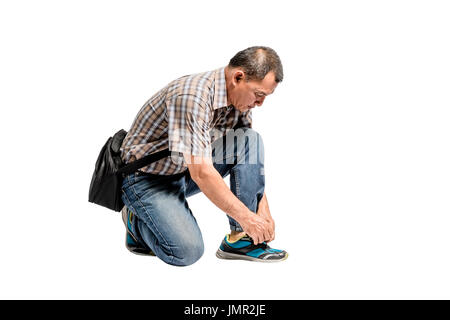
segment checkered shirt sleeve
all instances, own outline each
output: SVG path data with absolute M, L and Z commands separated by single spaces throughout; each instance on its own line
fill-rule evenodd
M 173 152 L 187 153 L 194 156 L 211 157 L 211 140 L 209 132 L 210 114 L 210 105 L 197 96 L 190 94 L 178 94 L 169 101 L 167 105 L 168 135 L 169 150 Z

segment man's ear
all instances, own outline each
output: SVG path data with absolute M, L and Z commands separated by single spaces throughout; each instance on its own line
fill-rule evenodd
M 241 71 L 237 71 L 235 74 L 235 81 L 238 82 L 244 78 L 244 73 Z

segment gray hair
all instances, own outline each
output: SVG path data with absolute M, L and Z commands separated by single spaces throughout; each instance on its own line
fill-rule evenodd
M 271 71 L 274 72 L 276 82 L 278 83 L 283 80 L 283 69 L 281 61 L 277 53 L 271 48 L 263 46 L 253 46 L 239 52 L 231 59 L 228 66 L 231 68 L 239 67 L 243 69 L 247 77 L 247 81 L 254 80 L 263 80 L 267 73 Z

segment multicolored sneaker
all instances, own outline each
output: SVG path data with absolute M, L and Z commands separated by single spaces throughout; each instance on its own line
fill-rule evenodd
M 131 227 L 134 221 L 135 217 L 131 210 L 130 211 L 125 205 L 122 211 L 122 219 L 125 225 L 126 229 L 126 234 L 125 245 L 128 250 L 133 253 L 141 255 L 148 255 L 155 256 L 151 249 L 141 242 L 136 237 L 132 232 Z
M 283 250 L 271 249 L 265 242 L 255 245 L 254 244 L 252 238 L 246 235 L 235 241 L 231 242 L 228 234 L 223 240 L 219 248 L 216 253 L 216 256 L 221 259 L 234 259 L 255 261 L 264 262 L 274 262 L 286 260 L 288 256 L 287 252 Z

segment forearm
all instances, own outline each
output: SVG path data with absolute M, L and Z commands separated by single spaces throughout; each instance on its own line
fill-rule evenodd
M 267 199 L 266 194 L 264 193 L 262 198 L 259 203 L 258 206 L 257 214 L 262 218 L 268 222 L 270 226 L 270 231 L 269 229 L 270 238 L 266 240 L 269 242 L 275 239 L 275 223 L 271 215 Z
M 203 193 L 219 208 L 239 223 L 245 233 L 251 237 L 256 245 L 271 237 L 269 223 L 264 219 L 247 208 L 245 204 L 240 201 L 231 191 L 224 181 L 222 177 L 214 167 L 211 158 L 197 157 L 188 154 L 184 154 L 191 177 Z
M 219 208 L 235 220 L 239 222 L 251 213 L 251 212 L 230 190 L 218 172 L 214 169 L 204 172 L 201 177 L 196 177 L 194 180 L 200 189 L 206 196 L 211 201 Z
M 264 193 L 262 198 L 258 204 L 258 208 L 257 213 L 264 218 L 271 218 L 271 216 L 267 199 L 266 194 Z

